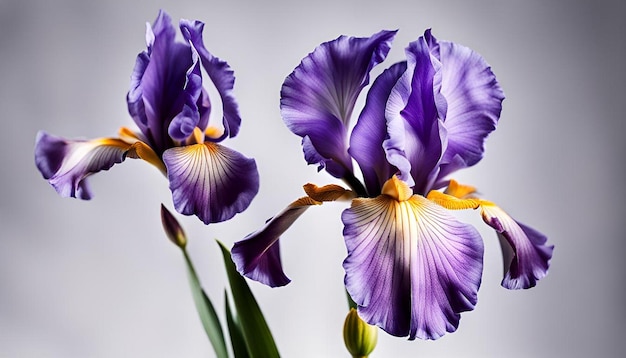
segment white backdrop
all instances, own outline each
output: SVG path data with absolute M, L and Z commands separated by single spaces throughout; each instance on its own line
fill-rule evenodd
M 0 161 L 0 357 L 210 357 L 213 353 L 195 313 L 187 283 L 181 254 L 161 233 L 159 203 L 173 208 L 166 180 L 147 163 L 130 160 L 90 179 L 95 198 L 88 202 L 60 198 L 38 173 L 33 162 L 34 137 L 39 128 L 61 136 L 90 138 L 115 135 L 119 126 L 134 126 L 126 110 L 125 97 L 136 54 L 144 49 L 145 22 L 152 22 L 162 7 L 176 20 L 182 17 L 205 21 L 205 44 L 211 52 L 230 63 L 237 77 L 235 89 L 243 120 L 240 136 L 224 144 L 257 159 L 262 188 L 248 211 L 225 223 L 205 227 L 195 218 L 181 218 L 190 239 L 189 248 L 207 292 L 221 312 L 226 281 L 215 237 L 230 246 L 302 194 L 301 186 L 309 181 L 322 185 L 336 181 L 304 163 L 298 138 L 287 130 L 279 115 L 279 91 L 283 80 L 315 45 L 342 35 L 368 36 L 382 29 L 400 29 L 387 60 L 377 71 L 402 58 L 404 47 L 430 27 L 439 39 L 457 42 L 479 51 L 491 65 L 507 96 L 498 130 L 489 137 L 485 160 L 457 176 L 509 211 L 514 217 L 544 232 L 556 246 L 550 274 L 532 290 L 512 292 L 500 287 L 502 264 L 495 234 L 481 228 L 486 243 L 485 272 L 476 310 L 463 314 L 459 330 L 435 342 L 410 341 L 381 334 L 374 357 L 614 357 L 624 355 L 624 198 L 624 147 L 626 12 L 620 1 L 442 1 L 400 0 L 380 1 L 160 1 L 0 0 Z M 278 290 L 251 283 L 284 357 L 347 357 L 340 334 L 346 310 L 341 263 L 345 254 L 340 219 L 343 203 L 310 209 L 282 239 L 283 264 L 293 283 Z M 482 227 L 477 212 L 463 217 Z

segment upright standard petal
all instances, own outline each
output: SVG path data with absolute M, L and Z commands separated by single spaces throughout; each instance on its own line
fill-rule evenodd
M 402 200 L 402 193 L 396 198 L 386 194 L 372 199 L 355 199 L 351 207 L 343 212 L 344 234 L 348 255 L 344 262 L 346 288 L 358 306 L 360 315 L 368 322 L 379 326 L 392 335 L 426 339 L 437 339 L 446 333 L 455 331 L 458 326 L 461 312 L 473 309 L 476 302 L 482 271 L 483 244 L 479 235 L 473 227 L 459 222 L 443 208 L 418 195 Z
M 376 65 L 384 60 L 390 48 L 390 44 L 396 31 L 382 31 L 369 38 L 359 38 L 342 36 L 332 41 L 324 43 L 303 59 L 299 66 L 286 78 L 281 90 L 281 114 L 288 128 L 296 134 L 308 140 L 315 155 L 305 153 L 309 164 L 320 164 L 332 175 L 343 179 L 352 169 L 351 159 L 347 152 L 347 132 L 351 115 L 358 96 L 363 87 L 369 83 L 369 72 Z M 322 158 L 321 162 L 310 162 L 313 158 L 317 159 Z
M 284 210 L 266 222 L 265 226 L 259 230 L 247 236 L 241 241 L 235 243 L 231 251 L 231 254 L 238 271 L 244 276 L 269 286 L 274 287 L 284 286 L 291 281 L 284 273 L 280 257 L 279 238 L 311 205 L 319 205 L 322 203 L 307 197 L 303 197 L 293 202 Z
M 127 97 L 129 101 L 129 110 L 151 147 L 160 155 L 168 148 L 173 147 L 174 143 L 168 132 L 169 125 L 173 118 L 181 113 L 189 95 L 185 90 L 187 74 L 193 66 L 192 52 L 188 44 L 175 41 L 176 30 L 171 23 L 171 19 L 165 12 L 161 11 L 152 27 L 148 26 L 148 50 L 149 58 L 146 63 L 145 55 L 140 54 L 137 61 L 131 82 L 131 90 Z M 137 115 L 143 105 L 145 116 Z M 142 104 L 138 103 L 140 95 Z
M 387 157 L 393 155 L 389 150 L 385 151 L 383 144 L 388 137 L 387 125 L 385 114 L 387 106 L 387 100 L 396 83 L 406 70 L 406 61 L 395 64 L 378 76 L 372 85 L 367 95 L 366 103 L 351 134 L 349 153 L 356 161 L 361 169 L 369 197 L 378 196 L 383 185 L 398 169 L 390 164 Z M 405 173 L 410 171 L 410 166 L 405 169 Z M 397 162 L 391 158 L 391 162 Z
M 406 50 L 407 60 L 407 70 L 399 79 L 389 95 L 386 111 L 388 138 L 383 144 L 389 160 L 391 164 L 398 168 L 401 178 L 412 186 L 416 194 L 425 195 L 432 187 L 437 177 L 440 162 L 445 144 L 446 133 L 439 120 L 434 89 L 441 67 L 439 63 L 430 54 L 425 40 L 422 38 L 409 44 Z
M 441 178 L 456 170 L 474 165 L 482 158 L 484 151 L 484 142 L 489 133 L 495 129 L 501 112 L 504 95 L 490 67 L 480 55 L 469 48 L 450 42 L 438 42 L 428 29 L 424 35 L 425 40 L 428 45 L 431 55 L 441 63 L 441 75 L 440 92 L 436 93 L 438 109 L 444 121 L 447 132 L 447 145 L 442 161 L 442 173 Z
M 177 147 L 166 150 L 163 155 L 163 160 L 166 166 L 174 203 L 177 211 L 185 215 L 195 215 L 206 224 L 220 222 L 227 220 L 246 209 L 259 190 L 259 177 L 255 161 L 233 150 L 216 143 L 207 142 L 181 147 Z
M 86 200 L 91 199 L 92 195 L 86 181 L 87 177 L 102 170 L 107 170 L 117 163 L 121 163 L 125 158 L 125 154 L 132 145 L 118 139 L 104 138 L 87 141 L 81 140 L 67 140 L 41 131 L 37 134 L 35 146 L 35 162 L 37 167 L 42 174 L 61 196 L 78 198 Z
M 233 137 L 238 134 L 241 122 L 238 106 L 233 95 L 234 82 L 235 82 L 234 72 L 227 63 L 212 55 L 205 47 L 203 42 L 202 33 L 205 24 L 197 20 L 193 22 L 183 19 L 180 23 L 182 33 L 185 38 L 199 54 L 202 65 L 206 71 L 218 92 L 222 103 L 223 116 L 222 123 L 224 127 L 224 136 Z M 202 130 L 206 129 L 201 127 Z
M 202 84 L 202 78 L 198 54 L 192 46 L 190 53 L 191 53 L 192 63 L 186 74 L 186 79 L 183 90 L 184 103 L 181 111 L 173 118 L 168 127 L 168 133 L 171 138 L 179 142 L 183 142 L 193 134 L 195 128 L 199 127 L 200 115 L 198 104 L 203 91 Z
M 533 229 L 516 221 L 494 204 L 481 199 L 481 213 L 484 221 L 490 226 L 496 230 L 503 246 L 504 266 L 505 273 L 501 285 L 508 289 L 525 289 L 534 287 L 539 280 L 547 275 L 550 260 L 554 249 L 554 245 L 547 245 L 547 237 Z

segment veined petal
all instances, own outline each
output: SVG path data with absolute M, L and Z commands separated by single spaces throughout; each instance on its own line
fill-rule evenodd
M 268 220 L 263 228 L 247 236 L 241 241 L 235 243 L 231 251 L 231 254 L 238 271 L 244 276 L 269 286 L 274 287 L 284 286 L 291 281 L 284 273 L 280 257 L 279 238 L 310 206 L 322 204 L 308 197 L 303 197 L 291 203 L 288 207 L 272 218 Z
M 174 117 L 181 113 L 188 98 L 185 88 L 188 72 L 193 66 L 192 52 L 188 44 L 175 41 L 176 31 L 171 22 L 171 18 L 164 11 L 160 11 L 157 18 L 152 26 L 148 25 L 147 35 L 149 59 L 140 59 L 143 53 L 139 57 L 134 71 L 128 98 L 130 111 L 149 144 L 159 155 L 174 144 L 168 133 L 170 123 Z M 138 121 L 134 111 L 138 111 L 142 105 L 145 118 Z M 140 95 L 143 104 L 138 104 Z
M 516 221 L 500 208 L 491 202 L 481 200 L 481 213 L 484 221 L 490 226 L 496 230 L 503 246 L 504 266 L 505 273 L 501 285 L 509 289 L 527 289 L 535 286 L 538 280 L 546 276 L 553 251 L 554 245 L 546 245 L 547 237 L 539 232 Z
M 102 170 L 107 170 L 117 163 L 121 163 L 125 158 L 125 154 L 131 145 L 119 139 L 109 138 L 104 138 L 86 141 L 82 140 L 67 140 L 41 131 L 37 134 L 35 146 L 35 163 L 45 179 L 50 183 L 61 196 L 78 198 L 86 200 L 91 199 L 92 195 L 86 181 L 87 177 Z
M 480 55 L 469 48 L 450 42 L 438 42 L 428 29 L 424 35 L 432 55 L 440 61 L 442 77 L 439 94 L 446 100 L 438 102 L 438 108 L 444 119 L 448 141 L 442 162 L 442 166 L 451 165 L 455 168 L 441 168 L 444 172 L 449 173 L 464 166 L 471 166 L 477 163 L 482 157 L 484 150 L 484 142 L 489 133 L 495 129 L 501 112 L 504 95 L 490 67 Z M 453 159 L 457 155 L 463 159 L 462 163 Z
M 168 149 L 163 153 L 163 160 L 166 166 L 174 203 L 177 211 L 185 215 L 195 215 L 206 224 L 220 222 L 227 220 L 246 209 L 258 191 L 259 185 L 259 178 L 255 161 L 233 150 L 216 143 L 204 143 Z
M 407 69 L 398 80 L 390 93 L 386 109 L 387 131 L 388 137 L 383 144 L 390 164 L 394 165 L 400 172 L 400 178 L 414 187 L 414 192 L 423 196 L 433 187 L 439 171 L 439 165 L 445 146 L 446 132 L 441 123 L 437 109 L 434 89 L 441 67 L 438 61 L 430 55 L 425 39 L 421 38 L 416 41 L 410 43 L 406 50 L 407 60 Z
M 238 106 L 233 95 L 233 91 L 235 79 L 234 72 L 227 63 L 212 55 L 204 46 L 202 34 L 204 23 L 197 21 L 191 21 L 183 19 L 180 22 L 181 31 L 186 40 L 189 41 L 198 53 L 200 57 L 202 65 L 206 71 L 218 92 L 221 98 L 223 113 L 223 117 L 222 121 L 224 128 L 224 136 L 233 137 L 238 134 L 241 122 Z M 204 131 L 207 128 L 200 128 Z
M 382 31 L 368 38 L 359 38 L 342 36 L 332 41 L 324 43 L 307 56 L 286 79 L 281 90 L 281 114 L 286 124 L 293 133 L 302 137 L 308 137 L 316 152 L 326 161 L 335 161 L 335 166 L 327 166 L 327 172 L 336 177 L 342 178 L 353 169 L 347 150 L 347 132 L 351 115 L 360 91 L 369 81 L 369 72 L 373 67 L 384 60 L 390 48 L 390 44 L 396 31 Z M 309 164 L 325 164 L 309 161 Z
M 472 227 L 458 221 L 443 208 L 416 194 L 405 201 L 399 201 L 385 195 L 370 199 L 356 198 L 349 209 L 343 211 L 344 234 L 348 255 L 344 262 L 346 288 L 358 306 L 361 317 L 369 323 L 377 325 L 392 335 L 426 339 L 437 339 L 446 333 L 455 331 L 458 326 L 461 312 L 473 309 L 476 302 L 482 271 L 483 244 L 478 232 Z
M 376 78 L 367 95 L 366 103 L 351 134 L 349 153 L 357 162 L 362 172 L 369 196 L 373 197 L 378 196 L 383 185 L 398 169 L 388 163 L 398 163 L 394 159 L 388 160 L 387 156 L 394 156 L 389 148 L 386 152 L 383 144 L 388 136 L 385 114 L 388 99 L 393 88 L 398 80 L 406 70 L 406 62 L 401 62 L 393 65 Z M 408 173 L 410 169 L 408 162 L 404 172 Z M 397 145 L 393 144 L 389 146 L 400 150 Z

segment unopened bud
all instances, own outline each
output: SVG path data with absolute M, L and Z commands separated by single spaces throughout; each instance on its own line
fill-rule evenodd
M 167 209 L 162 203 L 161 206 L 161 218 L 163 227 L 165 232 L 167 236 L 171 241 L 182 249 L 186 247 L 187 240 L 186 236 L 182 228 L 178 222 L 175 218 Z
M 355 358 L 362 358 L 367 357 L 374 349 L 377 343 L 378 333 L 378 328 L 363 321 L 359 316 L 356 309 L 352 308 L 348 314 L 344 323 L 343 335 L 345 345 L 350 354 Z

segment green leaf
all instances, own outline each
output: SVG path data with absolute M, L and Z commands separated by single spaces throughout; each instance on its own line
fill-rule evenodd
M 231 343 L 233 350 L 235 358 L 250 358 L 244 337 L 242 332 L 240 323 L 237 317 L 233 314 L 229 300 L 227 292 L 225 290 L 225 307 L 227 323 L 229 331 Z
M 220 321 L 210 300 L 203 290 L 201 286 L 193 265 L 185 249 L 183 252 L 187 266 L 188 277 L 194 302 L 204 328 L 218 358 L 229 358 L 223 333 Z
M 245 280 L 237 271 L 233 262 L 229 251 L 221 242 L 217 241 L 222 251 L 224 262 L 230 285 L 232 295 L 244 338 L 251 358 L 269 358 L 280 357 L 279 353 L 274 341 L 271 333 L 258 304 Z

